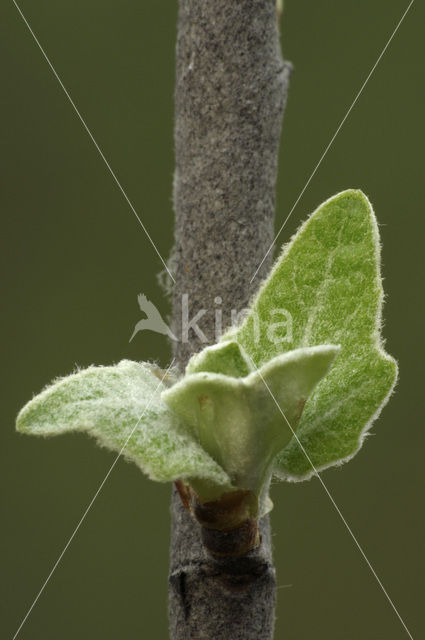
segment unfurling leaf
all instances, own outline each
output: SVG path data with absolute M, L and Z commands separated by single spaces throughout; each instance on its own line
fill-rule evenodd
M 202 479 L 207 486 L 212 485 L 216 492 L 229 491 L 232 487 L 228 476 L 194 439 L 178 418 L 161 399 L 161 391 L 166 388 L 158 372 L 151 365 L 122 360 L 117 366 L 91 367 L 54 382 L 27 404 L 17 416 L 17 430 L 35 435 L 48 436 L 73 431 L 83 431 L 96 438 L 99 444 L 119 453 L 125 445 L 122 455 L 136 463 L 151 479 L 162 481 L 170 481 L 179 478 L 196 477 Z
M 242 377 L 234 377 L 216 372 L 210 364 L 214 361 L 226 364 L 226 369 L 234 372 L 235 366 L 231 363 L 249 363 L 248 358 L 236 343 L 223 343 L 220 349 L 217 345 L 206 349 L 188 365 L 188 371 L 194 371 L 194 363 L 200 365 L 202 361 L 209 369 L 185 375 L 180 381 L 162 393 L 163 399 L 193 431 L 205 451 L 209 453 L 228 474 L 233 484 L 238 488 L 252 491 L 260 501 L 260 511 L 264 512 L 267 497 L 272 464 L 277 453 L 287 445 L 296 429 L 306 401 L 315 386 L 327 373 L 340 348 L 332 345 L 326 345 L 296 350 L 276 357 L 261 367 Z
M 347 460 L 357 452 L 367 431 L 389 398 L 397 377 L 396 361 L 385 353 L 380 333 L 383 292 L 380 273 L 380 247 L 377 223 L 370 203 L 362 191 L 348 190 L 333 197 L 320 206 L 302 226 L 284 250 L 253 302 L 251 312 L 238 330 L 231 330 L 224 338 L 238 341 L 258 367 L 280 353 L 304 347 L 328 343 L 341 345 L 341 352 L 327 377 L 321 381 L 307 403 L 302 416 L 297 434 L 314 467 L 319 470 Z M 311 465 L 295 438 L 278 456 L 275 473 L 281 479 L 303 480 L 314 474 Z M 290 340 L 273 342 L 268 339 L 267 329 L 272 309 L 282 309 L 292 317 Z

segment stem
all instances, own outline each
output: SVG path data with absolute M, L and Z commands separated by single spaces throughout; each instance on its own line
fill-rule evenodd
M 279 138 L 290 70 L 281 57 L 274 0 L 179 0 L 176 67 L 175 118 L 176 169 L 174 185 L 175 229 L 175 285 L 173 307 L 173 332 L 182 338 L 183 294 L 188 294 L 189 319 L 202 309 L 206 310 L 198 324 L 209 343 L 216 342 L 216 308 L 223 308 L 223 323 L 230 324 L 230 310 L 242 311 L 270 267 L 270 257 L 264 263 L 252 285 L 250 280 L 273 240 L 273 224 Z M 215 559 L 203 547 L 200 527 L 186 511 L 174 489 L 173 495 L 169 595 L 170 633 L 172 640 L 195 638 L 226 640 L 267 640 L 272 638 L 274 625 L 275 573 L 272 560 L 268 517 L 259 523 L 262 540 L 260 547 L 239 558 Z M 175 355 L 182 369 L 191 355 L 205 346 L 201 335 L 190 331 L 189 340 L 176 343 Z

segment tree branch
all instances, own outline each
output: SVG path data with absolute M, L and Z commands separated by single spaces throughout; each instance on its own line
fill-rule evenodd
M 284 63 L 281 56 L 274 0 L 179 0 L 176 70 L 175 113 L 175 140 L 176 168 L 174 185 L 175 229 L 175 285 L 173 305 L 173 332 L 182 339 L 183 294 L 187 294 L 189 318 L 206 309 L 198 324 L 209 343 L 215 342 L 216 308 L 223 308 L 223 323 L 230 324 L 230 310 L 242 311 L 271 265 L 266 259 L 252 285 L 250 281 L 272 241 L 277 161 L 281 124 L 291 66 Z M 195 638 L 227 640 L 266 640 L 272 637 L 274 624 L 275 574 L 272 562 L 268 517 L 260 522 L 261 546 L 241 558 L 217 559 L 208 554 L 202 544 L 200 527 L 184 508 L 175 490 L 172 499 L 172 520 L 169 595 L 170 632 L 172 640 Z M 188 341 L 176 342 L 175 355 L 182 369 L 191 355 L 204 346 L 202 335 L 191 332 Z

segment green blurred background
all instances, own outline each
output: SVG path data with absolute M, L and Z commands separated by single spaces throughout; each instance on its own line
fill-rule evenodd
M 171 350 L 164 337 L 142 332 L 129 344 L 132 329 L 141 316 L 135 296 L 143 291 L 166 316 L 171 309 L 156 280 L 160 262 L 10 0 L 2 2 L 0 46 L 3 84 L 1 95 L 2 148 L 0 164 L 3 369 L 1 439 L 1 638 L 11 638 L 115 457 L 80 435 L 42 441 L 14 433 L 15 412 L 45 383 L 79 365 L 110 363 L 123 358 L 169 360 Z M 364 449 L 349 465 L 322 475 L 415 638 L 424 637 L 423 468 L 425 436 L 423 422 L 423 294 L 424 6 L 417 0 L 279 238 L 286 241 L 309 212 L 330 195 L 346 187 L 361 187 L 373 201 L 381 227 L 386 294 L 385 329 L 388 350 L 400 359 L 401 378 L 396 394 L 384 411 Z M 172 245 L 173 96 L 176 1 L 21 0 L 21 7 L 164 257 Z M 169 487 L 148 482 L 136 468 L 120 460 L 21 631 L 22 640 L 148 638 L 153 640 L 167 638 L 166 600 L 169 529 Z M 284 219 L 404 11 L 407 0 L 287 0 L 282 28 L 284 54 L 295 66 L 283 132 L 277 202 L 277 226 Z M 319 483 L 314 479 L 306 484 L 274 486 L 273 537 L 279 584 L 276 639 L 396 640 L 408 637 Z

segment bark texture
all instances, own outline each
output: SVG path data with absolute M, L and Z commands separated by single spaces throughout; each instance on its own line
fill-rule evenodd
M 216 340 L 216 331 L 231 322 L 231 308 L 238 312 L 245 308 L 270 266 L 270 256 L 251 285 L 250 280 L 272 242 L 278 148 L 290 68 L 281 58 L 275 0 L 179 0 L 179 10 L 176 59 L 175 136 L 176 168 L 174 186 L 174 202 L 176 221 L 173 269 L 176 281 L 173 303 L 173 331 L 180 339 L 175 348 L 176 361 L 183 369 L 191 354 Z M 272 638 L 274 624 L 275 574 L 272 560 L 268 517 L 259 522 L 263 541 L 260 547 L 241 558 L 217 560 L 207 553 L 202 544 L 200 527 L 183 507 L 177 494 L 173 491 L 169 599 L 170 635 L 172 639 L 265 640 Z M 190 328 L 187 337 L 183 324 L 205 309 L 199 319 L 197 332 Z

